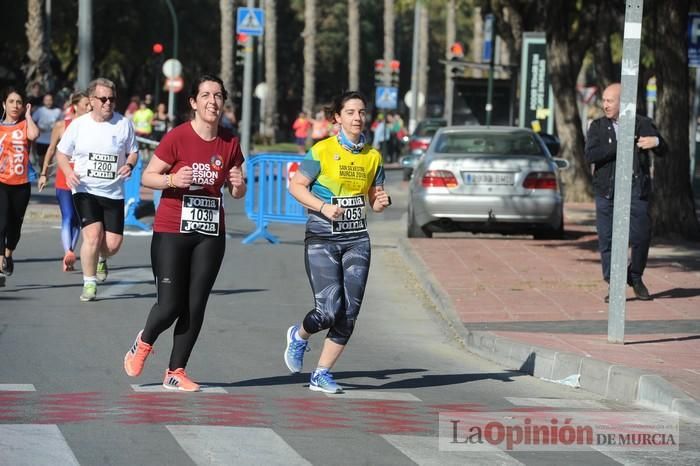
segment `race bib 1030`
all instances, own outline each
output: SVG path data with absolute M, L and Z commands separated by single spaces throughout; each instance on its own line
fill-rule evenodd
M 218 236 L 220 227 L 220 199 L 215 197 L 184 195 L 182 201 L 180 232 L 185 233 L 198 232 L 207 235 Z

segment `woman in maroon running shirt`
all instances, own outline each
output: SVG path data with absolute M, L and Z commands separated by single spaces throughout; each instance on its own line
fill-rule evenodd
M 177 127 L 165 135 L 143 174 L 142 183 L 146 187 L 164 190 L 155 218 L 151 254 L 152 265 L 157 287 L 157 299 L 148 316 L 144 329 L 140 332 L 124 360 L 125 371 L 130 376 L 138 376 L 158 336 L 176 322 L 173 346 L 163 385 L 168 390 L 199 391 L 199 385 L 191 380 L 184 371 L 202 325 L 207 300 L 217 276 L 225 251 L 225 230 L 221 188 L 225 184 L 233 197 L 239 199 L 245 195 L 246 187 L 241 168 L 244 160 L 237 137 L 219 125 L 227 92 L 220 78 L 205 74 L 193 83 L 189 99 L 195 118 Z

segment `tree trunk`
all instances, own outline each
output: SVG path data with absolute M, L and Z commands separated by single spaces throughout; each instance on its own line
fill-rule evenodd
M 390 63 L 394 58 L 395 15 L 394 8 L 394 0 L 384 0 L 384 13 L 383 17 L 384 31 L 384 52 L 383 57 L 384 63 L 382 83 L 386 86 L 390 85 L 391 73 Z
M 591 176 L 590 165 L 585 161 L 584 152 L 585 144 L 581 121 L 577 105 L 576 84 L 578 74 L 582 66 L 584 54 L 590 44 L 588 36 L 591 32 L 587 29 L 595 24 L 595 10 L 591 9 L 579 12 L 573 4 L 556 0 L 550 0 L 546 17 L 548 70 L 556 104 L 555 120 L 561 144 L 560 156 L 568 159 L 572 167 L 562 173 L 566 189 L 566 200 L 575 202 L 591 200 Z M 576 31 L 572 31 L 572 17 L 576 17 L 578 23 Z
M 50 85 L 51 72 L 49 64 L 49 57 L 48 48 L 44 38 L 44 14 L 42 8 L 44 2 L 41 0 L 28 0 L 27 6 L 28 16 L 27 22 L 25 26 L 28 46 L 27 52 L 28 62 L 25 66 L 25 74 L 28 87 L 34 82 L 38 82 L 43 90 L 51 92 Z
M 688 16 L 688 2 L 681 0 L 657 0 L 654 4 L 657 24 L 655 35 L 655 54 L 657 74 L 658 102 L 657 122 L 659 131 L 669 145 L 669 150 L 665 157 L 654 157 L 654 201 L 652 205 L 652 220 L 654 234 L 662 236 L 681 236 L 687 239 L 700 240 L 700 229 L 696 215 L 693 194 L 690 182 L 689 134 L 688 127 L 689 116 L 688 105 L 688 74 L 686 25 Z
M 360 55 L 360 25 L 359 0 L 348 0 L 348 69 L 349 77 L 348 81 L 350 90 L 359 90 L 359 77 Z
M 557 130 L 561 143 L 560 155 L 570 161 L 571 167 L 561 173 L 566 189 L 565 193 L 567 201 L 577 202 L 590 200 L 590 166 L 584 159 L 584 148 L 585 144 L 576 99 L 576 78 L 582 63 L 572 63 L 567 42 L 558 37 L 547 35 L 547 52 L 550 78 L 556 103 L 555 119 Z
M 428 88 L 429 58 L 428 54 L 430 38 L 429 33 L 430 0 L 422 0 L 423 6 L 421 10 L 420 25 L 420 38 L 418 76 L 418 95 L 424 95 L 424 101 L 422 105 L 418 104 L 417 119 L 419 121 L 426 118 L 426 113 L 428 94 Z
M 265 107 L 264 116 L 264 126 L 265 132 L 264 137 L 266 137 L 269 143 L 275 143 L 275 130 L 278 124 L 277 89 L 278 85 L 277 80 L 277 69 L 276 40 L 277 30 L 276 7 L 276 0 L 265 0 L 264 6 L 265 10 L 265 34 L 264 38 L 265 56 L 265 80 L 267 87 L 264 102 Z
M 445 50 L 445 55 L 448 60 L 452 58 L 451 45 L 456 41 L 455 0 L 447 0 L 445 11 L 445 25 L 446 29 Z M 443 114 L 444 118 L 447 119 L 452 117 L 452 113 L 447 111 L 448 108 L 453 108 L 454 94 L 454 87 L 451 76 L 450 69 L 450 65 L 445 65 L 445 83 L 444 88 L 445 92 L 444 105 L 445 110 Z M 447 122 L 451 125 L 451 120 Z
M 305 28 L 303 33 L 304 41 L 304 76 L 303 99 L 303 110 L 310 116 L 314 116 L 315 96 L 315 61 L 316 49 L 315 45 L 316 33 L 316 0 L 305 0 Z
M 233 19 L 234 11 L 233 0 L 219 0 L 219 5 L 221 17 L 221 26 L 220 30 L 221 40 L 221 49 L 220 76 L 226 89 L 233 95 L 234 79 L 233 53 L 234 45 L 234 32 Z

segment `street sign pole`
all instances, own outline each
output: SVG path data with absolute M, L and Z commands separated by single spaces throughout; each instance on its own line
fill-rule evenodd
M 177 15 L 171 0 L 165 0 L 170 13 L 173 27 L 173 53 L 172 58 L 176 60 L 178 59 L 178 47 L 179 37 L 178 20 Z M 174 121 L 176 113 L 176 101 L 174 92 L 170 88 L 168 96 L 168 113 L 170 121 Z
M 485 19 L 484 32 L 485 39 L 484 42 L 483 60 L 489 62 L 489 70 L 487 92 L 487 100 L 485 108 L 486 116 L 486 126 L 491 126 L 493 104 L 492 106 L 493 94 L 494 66 L 494 45 L 493 34 L 494 14 L 488 14 Z
M 253 70 L 253 36 L 248 35 L 245 42 L 245 51 L 242 100 L 241 142 L 241 147 L 242 151 L 245 155 L 249 155 L 251 130 L 252 106 L 252 92 Z M 254 1 L 248 0 L 249 7 Z
M 247 156 L 250 150 L 252 107 L 253 81 L 253 44 L 253 36 L 262 36 L 264 31 L 264 14 L 262 10 L 254 8 L 254 0 L 247 0 L 247 8 L 239 8 L 237 12 L 237 33 L 242 34 L 246 34 L 244 54 L 244 64 L 243 81 L 242 104 L 241 127 L 240 138 L 242 153 Z
M 413 132 L 417 125 L 418 97 L 418 53 L 420 38 L 420 19 L 422 12 L 422 2 L 416 1 L 414 8 L 413 48 L 412 51 L 411 78 L 411 91 L 412 101 L 410 106 L 409 127 L 409 133 Z
M 624 344 L 627 271 L 630 216 L 631 190 L 633 165 L 638 75 L 643 12 L 643 0 L 627 0 L 624 29 L 620 103 L 614 196 L 612 249 L 608 319 L 608 342 Z

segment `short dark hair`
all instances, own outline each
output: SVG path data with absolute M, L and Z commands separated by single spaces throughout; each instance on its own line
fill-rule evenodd
M 222 80 L 218 76 L 211 74 L 203 74 L 193 81 L 190 90 L 189 98 L 195 100 L 198 94 L 200 85 L 205 82 L 210 81 L 218 83 L 221 87 L 223 95 L 224 101 L 226 101 L 228 97 L 228 93 L 226 89 Z
M 347 101 L 354 99 L 361 100 L 366 108 L 367 104 L 367 101 L 364 95 L 358 91 L 346 91 L 341 94 L 335 97 L 333 100 L 331 108 L 333 115 L 340 114 Z

